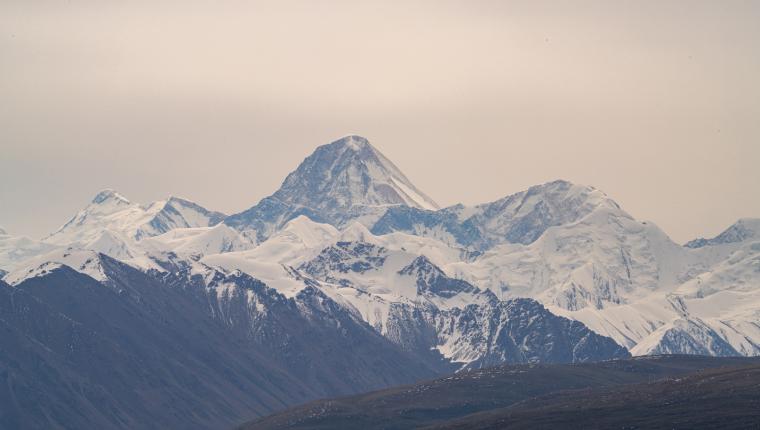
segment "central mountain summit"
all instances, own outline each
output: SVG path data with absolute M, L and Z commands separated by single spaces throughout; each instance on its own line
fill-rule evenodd
M 313 208 L 322 211 L 349 210 L 354 206 L 375 206 L 402 205 L 431 210 L 438 209 L 438 205 L 415 187 L 399 169 L 364 138 L 359 136 L 348 136 L 329 144 L 317 148 L 314 153 L 304 160 L 299 167 L 286 178 L 282 186 L 273 196 L 285 203 Z
M 438 206 L 433 200 L 417 189 L 398 168 L 363 137 L 352 135 L 319 147 L 299 165 L 297 169 L 288 175 L 280 189 L 251 208 L 226 220 L 227 224 L 241 230 L 255 230 L 260 239 L 264 239 L 295 217 L 305 215 L 314 220 L 340 227 L 354 221 L 366 222 L 378 219 L 389 207 L 402 205 L 423 210 L 438 210 Z

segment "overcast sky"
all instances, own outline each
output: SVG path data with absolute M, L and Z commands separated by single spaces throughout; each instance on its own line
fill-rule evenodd
M 243 210 L 275 190 L 290 171 L 317 146 L 354 132 L 367 138 L 440 205 L 491 201 L 539 183 L 561 178 L 603 189 L 636 218 L 655 222 L 677 241 L 716 234 L 740 217 L 760 217 L 760 1 L 570 1 L 566 2 L 450 1 L 411 2 L 311 1 L 38 1 L 4 0 L 0 4 L 0 222 L 9 232 L 39 238 L 58 228 L 103 188 L 114 188 L 135 202 L 148 202 L 175 194 L 227 213 Z

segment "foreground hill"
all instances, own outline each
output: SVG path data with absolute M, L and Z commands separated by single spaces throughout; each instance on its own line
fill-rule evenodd
M 635 424 L 632 428 L 651 428 L 662 425 L 668 428 L 692 428 L 696 425 L 714 423 L 718 420 L 736 425 L 760 424 L 760 359 L 740 358 L 714 358 L 695 356 L 655 356 L 645 358 L 570 365 L 518 365 L 476 370 L 433 381 L 344 398 L 318 401 L 282 412 L 240 427 L 247 430 L 278 429 L 399 429 L 424 427 L 439 428 L 568 428 L 573 425 L 579 428 L 616 428 L 627 423 Z
M 509 407 L 470 416 L 442 425 L 431 427 L 439 429 L 502 429 L 568 428 L 684 429 L 706 428 L 715 429 L 756 429 L 760 427 L 760 364 L 739 367 L 711 369 L 677 378 L 660 380 L 655 382 L 554 393 L 534 399 Z

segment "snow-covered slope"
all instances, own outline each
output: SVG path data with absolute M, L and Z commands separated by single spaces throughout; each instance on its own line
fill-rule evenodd
M 209 211 L 194 203 L 183 199 L 172 197 L 164 201 L 158 201 L 145 205 L 132 203 L 120 194 L 112 190 L 104 190 L 96 195 L 92 202 L 57 231 L 43 240 L 47 243 L 65 246 L 76 245 L 84 248 L 121 249 L 114 257 L 121 258 L 131 255 L 130 245 L 145 238 L 162 234 L 177 228 L 192 228 L 214 226 L 224 219 L 224 214 Z
M 139 243 L 139 249 L 151 257 L 161 259 L 161 256 L 171 253 L 190 260 L 198 260 L 204 256 L 245 250 L 255 247 L 256 243 L 255 238 L 248 237 L 223 224 L 218 224 L 212 227 L 178 228 L 157 236 L 147 238 Z
M 536 302 L 503 302 L 489 291 L 480 289 L 466 281 L 448 276 L 437 264 L 451 264 L 467 257 L 467 252 L 432 239 L 400 233 L 376 237 L 360 223 L 354 223 L 339 232 L 329 225 L 318 224 L 302 217 L 290 222 L 283 230 L 253 250 L 204 257 L 199 263 L 227 273 L 238 271 L 254 275 L 287 297 L 295 297 L 306 288 L 317 288 L 367 322 L 378 332 L 404 349 L 426 357 L 430 360 L 449 360 L 465 367 L 476 367 L 501 362 L 520 362 L 531 359 L 543 361 L 573 361 L 615 356 L 626 353 L 610 340 L 594 335 L 589 340 L 588 349 L 578 348 L 575 356 L 563 348 L 590 334 L 582 324 L 578 324 L 578 331 L 570 342 L 553 344 L 546 341 L 547 337 L 558 336 L 558 325 L 574 324 L 556 317 Z M 527 347 L 524 335 L 543 339 L 539 345 Z M 493 336 L 484 335 L 485 330 L 494 332 Z
M 15 236 L 10 234 L 5 230 L 0 228 L 0 270 L 7 272 L 14 269 L 20 263 L 33 257 L 47 253 L 56 248 L 56 246 L 38 241 L 22 236 Z
M 396 231 L 401 231 L 424 236 L 437 238 L 448 243 L 469 247 L 482 251 L 497 245 L 510 243 L 529 244 L 535 241 L 550 227 L 576 222 L 597 209 L 606 209 L 622 212 L 619 206 L 602 192 L 592 187 L 573 184 L 560 180 L 536 186 L 493 202 L 470 207 L 458 205 L 436 211 L 428 211 L 410 207 L 397 207 L 389 209 L 372 227 L 372 231 L 377 234 L 385 234 Z
M 238 271 L 254 276 L 288 297 L 293 297 L 310 284 L 304 281 L 293 268 L 313 255 L 319 252 L 322 247 L 331 242 L 339 235 L 338 231 L 330 225 L 316 223 L 306 217 L 298 217 L 290 222 L 280 231 L 266 241 L 252 249 L 239 252 L 232 252 L 224 254 L 210 255 L 200 260 L 201 264 L 218 268 L 228 273 Z
M 321 283 L 325 289 L 331 289 L 354 309 L 379 332 L 404 348 L 422 353 L 433 349 L 446 359 L 458 363 L 464 367 L 479 367 L 498 363 L 530 361 L 533 357 L 540 361 L 580 361 L 598 358 L 592 350 L 604 356 L 624 355 L 624 350 L 614 345 L 610 340 L 593 335 L 589 340 L 590 349 L 578 348 L 576 356 L 566 356 L 563 347 L 548 340 L 554 336 L 555 324 L 563 325 L 568 330 L 561 336 L 568 345 L 591 333 L 580 323 L 575 334 L 570 334 L 569 321 L 558 319 L 533 300 L 500 300 L 490 291 L 480 289 L 464 280 L 451 277 L 427 257 L 408 250 L 390 248 L 398 238 L 377 237 L 355 225 L 350 231 L 345 232 L 336 243 L 323 249 L 316 257 L 298 267 L 298 271 Z M 528 337 L 541 338 L 540 345 L 531 345 Z M 439 249 L 445 245 L 441 243 L 436 246 L 428 243 L 429 249 Z M 420 242 L 419 238 L 408 237 L 408 243 Z M 357 241 L 345 241 L 348 237 Z
M 45 270 L 45 265 L 67 264 L 98 277 L 89 252 L 103 253 L 146 271 L 153 269 L 166 275 L 189 270 L 193 276 L 219 272 L 227 276 L 244 273 L 261 281 L 289 300 L 306 291 L 317 291 L 401 347 L 432 360 L 442 359 L 475 365 L 493 364 L 519 356 L 577 360 L 594 354 L 568 355 L 566 350 L 522 349 L 509 342 L 529 342 L 525 337 L 532 317 L 538 321 L 542 335 L 557 337 L 560 330 L 573 330 L 572 343 L 588 337 L 586 327 L 639 354 L 680 352 L 721 355 L 760 355 L 760 219 L 742 219 L 713 239 L 698 239 L 684 246 L 675 243 L 653 223 L 636 220 L 607 195 L 593 187 L 558 181 L 538 185 L 493 202 L 469 207 L 461 205 L 440 209 L 364 138 L 350 136 L 319 148 L 283 181 L 282 188 L 247 211 L 226 218 L 190 202 L 174 198 L 146 205 L 136 205 L 112 190 L 102 192 L 70 222 L 41 243 L 0 234 L 0 270 L 12 271 L 5 279 L 19 280 Z M 556 316 L 583 323 L 575 327 Z M 605 354 L 618 354 L 605 346 Z
M 46 275 L 58 268 L 62 266 L 67 266 L 76 271 L 89 276 L 99 281 L 105 281 L 107 278 L 103 271 L 99 253 L 92 251 L 73 248 L 58 249 L 42 255 L 37 256 L 27 260 L 5 276 L 2 280 L 11 285 L 16 285 L 28 279 Z
M 479 257 L 476 261 L 452 264 L 452 271 L 496 292 L 501 297 L 535 297 L 548 304 L 572 310 L 588 307 L 602 308 L 612 304 L 626 303 L 633 299 L 676 285 L 688 265 L 686 251 L 672 241 L 652 223 L 640 223 L 618 208 L 600 207 L 578 220 L 564 225 L 550 227 L 535 241 L 529 244 L 508 244 L 496 246 Z
M 707 271 L 696 276 L 679 286 L 669 297 L 680 305 L 675 307 L 679 314 L 667 323 L 651 336 L 638 344 L 635 349 L 637 353 L 644 354 L 673 351 L 719 355 L 760 355 L 760 264 L 760 237 L 753 237 L 737 242 L 728 242 L 735 245 L 727 258 L 714 265 Z
M 725 292 L 739 287 L 760 289 L 760 275 L 756 269 L 757 251 L 751 243 L 751 220 L 743 220 L 720 237 L 733 237 L 696 250 L 677 245 L 653 223 L 637 221 L 601 192 L 593 188 L 556 181 L 468 211 L 459 207 L 432 213 L 457 212 L 457 221 L 478 232 L 478 237 L 490 237 L 486 253 L 465 249 L 441 228 L 436 231 L 413 228 L 409 234 L 398 231 L 376 236 L 356 222 L 341 233 L 343 245 L 360 246 L 367 256 L 353 260 L 347 257 L 357 250 L 331 248 L 331 254 L 348 260 L 322 274 L 311 268 L 299 267 L 325 284 L 339 285 L 335 291 L 360 312 L 366 320 L 382 331 L 386 328 L 393 308 L 420 300 L 420 296 L 410 280 L 399 276 L 401 263 L 393 261 L 399 255 L 388 250 L 403 251 L 407 264 L 415 256 L 430 254 L 440 268 L 451 277 L 464 280 L 477 287 L 490 290 L 503 300 L 524 297 L 534 298 L 547 305 L 551 311 L 579 321 L 638 353 L 674 352 L 722 354 L 756 354 L 759 341 L 756 323 L 760 302 L 757 298 Z M 702 288 L 699 293 L 687 293 L 695 282 L 710 285 L 709 291 Z M 447 300 L 437 297 L 433 305 L 445 309 Z M 705 311 L 715 307 L 725 310 L 715 315 Z M 466 297 L 460 305 L 477 299 Z M 744 257 L 739 258 L 737 252 L 741 247 Z M 395 206 L 391 211 L 405 210 Z
M 414 186 L 399 169 L 364 138 L 359 136 L 347 136 L 330 144 L 319 147 L 308 157 L 286 178 L 279 190 L 250 209 L 227 218 L 224 222 L 238 229 L 255 231 L 260 239 L 268 238 L 291 220 L 301 215 L 305 215 L 316 221 L 327 223 L 339 227 L 358 220 L 369 226 L 375 222 L 389 207 L 402 206 L 435 211 L 437 204 Z
M 677 353 L 690 353 L 720 355 L 760 355 L 760 240 L 748 236 L 745 240 L 718 243 L 696 249 L 674 247 L 672 243 L 661 243 L 652 262 L 657 264 L 658 281 L 653 289 L 641 288 L 647 284 L 633 276 L 631 285 L 642 290 L 624 296 L 619 303 L 604 302 L 602 306 L 568 307 L 566 302 L 550 300 L 550 309 L 556 313 L 580 320 L 599 333 L 610 336 L 630 348 L 634 354 Z M 544 294 L 543 300 L 550 298 Z

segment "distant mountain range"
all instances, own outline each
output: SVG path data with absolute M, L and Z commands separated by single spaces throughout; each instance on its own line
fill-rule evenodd
M 509 363 L 578 363 L 653 354 L 760 356 L 760 219 L 741 219 L 719 236 L 678 245 L 652 223 L 637 221 L 599 189 L 555 180 L 483 205 L 439 208 L 365 138 L 351 135 L 319 148 L 286 178 L 281 188 L 246 211 L 228 216 L 176 197 L 143 205 L 133 203 L 114 190 L 104 190 L 59 230 L 39 241 L 0 231 L 0 289 L 6 298 L 3 323 L 7 341 L 0 363 L 9 382 L 0 394 L 11 400 L 6 425 L 76 427 L 90 419 L 102 428 L 149 427 L 200 428 L 233 424 L 310 399 L 354 393 L 453 372 Z M 225 393 L 204 404 L 198 393 Z M 118 366 L 122 373 L 108 372 L 109 366 Z

